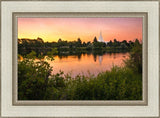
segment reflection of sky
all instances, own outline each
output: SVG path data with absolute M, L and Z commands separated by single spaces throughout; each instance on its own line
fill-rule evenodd
M 105 41 L 113 40 L 115 38 L 120 41 L 125 40 L 134 40 L 135 38 L 142 39 L 142 18 L 18 18 L 18 38 L 31 38 L 36 39 L 34 38 L 40 37 L 44 39 L 44 41 L 58 41 L 59 38 L 70 41 L 77 40 L 78 36 L 83 41 L 93 41 L 95 35 L 98 39 L 100 31 L 102 31 L 102 35 Z
M 53 68 L 53 69 L 52 73 L 55 74 L 59 72 L 60 70 L 64 71 L 65 75 L 67 73 L 72 73 L 73 78 L 75 75 L 80 74 L 88 75 L 88 71 L 91 74 L 97 75 L 98 73 L 103 72 L 107 70 L 110 70 L 114 64 L 115 65 L 122 66 L 123 62 L 123 58 L 124 59 L 128 57 L 128 53 L 124 53 L 108 54 L 108 53 L 101 56 L 98 55 L 96 56 L 84 54 L 83 53 L 79 59 L 78 58 L 77 56 L 69 56 L 60 58 L 57 56 L 53 57 L 56 59 L 53 61 L 48 61 Z

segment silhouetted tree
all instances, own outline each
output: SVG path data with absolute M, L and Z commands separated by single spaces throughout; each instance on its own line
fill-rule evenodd
M 87 47 L 85 46 L 87 45 L 84 41 L 82 45 L 83 47 Z
M 80 47 L 82 43 L 81 39 L 79 37 L 77 40 L 77 47 Z
M 125 40 L 124 40 L 120 43 L 125 43 L 123 44 L 127 45 L 127 41 Z
M 95 36 L 93 42 L 96 43 L 97 42 L 97 38 Z
M 140 43 L 138 39 L 135 39 L 135 44 L 137 45 L 141 44 Z
M 62 41 L 61 37 L 58 41 L 58 43 L 61 42 L 62 42 Z
M 107 46 L 111 47 L 113 44 L 112 40 L 110 40 L 107 44 Z

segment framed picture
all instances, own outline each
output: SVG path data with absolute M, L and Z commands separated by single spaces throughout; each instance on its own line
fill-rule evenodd
M 70 1 L 12 1 L 2 0 L 1 3 L 1 117 L 90 117 L 105 117 L 109 118 L 120 117 L 118 118 L 126 117 L 130 118 L 137 117 L 159 118 L 159 59 L 159 1 Z

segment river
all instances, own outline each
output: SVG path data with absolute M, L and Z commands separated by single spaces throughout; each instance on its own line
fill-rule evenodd
M 60 56 L 54 56 L 54 61 L 48 61 L 48 62 L 53 68 L 52 74 L 56 74 L 56 73 L 60 72 L 60 70 L 64 72 L 64 74 L 70 73 L 72 77 L 74 77 L 78 75 L 78 74 L 87 76 L 92 75 L 96 76 L 101 72 L 103 72 L 107 70 L 112 70 L 110 69 L 114 66 L 112 65 L 123 66 L 124 63 L 123 62 L 124 59 L 128 58 L 128 53 L 106 53 L 102 55 L 84 54 L 78 55 Z

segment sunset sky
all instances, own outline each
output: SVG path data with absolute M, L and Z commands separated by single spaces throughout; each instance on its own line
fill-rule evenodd
M 87 42 L 90 41 L 92 42 L 95 36 L 98 38 L 101 30 L 103 38 L 105 41 L 109 41 L 115 39 L 115 37 L 118 41 L 127 40 L 127 41 L 136 39 L 137 38 L 142 40 L 142 18 L 18 18 L 18 38 L 24 38 L 37 39 L 37 37 L 38 37 L 42 38 L 46 43 L 46 41 L 50 42 L 55 41 L 57 42 L 60 37 L 62 40 L 73 41 L 78 39 L 76 38 L 79 38 L 83 41 Z

